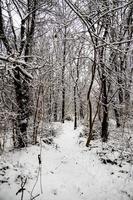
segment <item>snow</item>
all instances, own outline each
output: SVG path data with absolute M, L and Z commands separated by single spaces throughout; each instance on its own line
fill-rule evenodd
M 11 199 L 16 200 L 21 199 L 21 193 L 15 195 L 21 186 L 20 176 L 28 178 L 25 186 L 26 190 L 24 193 L 24 200 L 30 200 L 32 190 L 34 186 L 34 189 L 32 194 L 33 196 L 40 195 L 35 199 L 42 200 L 114 200 L 124 200 L 133 199 L 133 173 L 131 164 L 127 163 L 121 167 L 117 165 L 103 164 L 99 158 L 98 153 L 102 151 L 102 146 L 98 140 L 92 142 L 92 148 L 85 147 L 84 139 L 80 140 L 78 136 L 82 129 L 81 125 L 77 130 L 73 130 L 73 122 L 65 122 L 63 125 L 59 125 L 59 132 L 58 136 L 54 139 L 55 143 L 51 146 L 47 145 L 42 142 L 41 148 L 38 146 L 31 146 L 23 150 L 5 153 L 1 156 L 0 169 L 5 166 L 10 167 L 4 171 L 0 170 L 0 180 L 7 180 L 8 182 L 0 184 L 0 200 L 7 200 Z M 42 164 L 39 168 L 38 156 L 41 152 L 41 158 Z M 39 169 L 40 169 L 42 175 L 37 177 Z M 113 155 L 117 157 L 117 152 Z M 120 173 L 124 171 L 128 173 Z M 42 191 L 40 190 L 42 185 Z M 2 176 L 2 172 L 4 175 Z

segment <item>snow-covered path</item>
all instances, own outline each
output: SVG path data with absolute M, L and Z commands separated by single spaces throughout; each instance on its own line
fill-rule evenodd
M 73 131 L 73 122 L 66 122 L 60 129 L 60 133 L 56 139 L 55 138 L 55 142 L 59 148 L 54 148 L 43 144 L 42 153 L 41 152 L 42 160 L 42 172 L 41 176 L 42 184 L 40 184 L 40 177 L 38 180 L 33 193 L 34 196 L 40 194 L 36 199 L 41 200 L 108 200 L 125 200 L 132 199 L 133 197 L 128 195 L 132 190 L 133 185 L 131 185 L 133 182 L 129 180 L 128 175 L 118 176 L 119 167 L 112 165 L 103 165 L 96 154 L 97 149 L 93 148 L 90 152 L 86 147 L 79 145 L 78 141 L 78 137 L 80 130 Z M 12 157 L 7 155 L 8 164 L 10 168 L 7 172 L 6 176 L 11 178 L 9 181 L 10 185 L 6 184 L 0 185 L 0 200 L 20 200 L 21 194 L 16 195 L 16 193 L 20 187 L 20 182 L 17 175 L 28 177 L 28 180 L 26 186 L 26 190 L 24 194 L 24 200 L 30 200 L 30 193 L 36 181 L 38 162 L 37 156 L 38 156 L 40 150 L 38 146 L 33 146 L 25 151 L 15 152 Z M 43 192 L 41 195 L 40 186 L 42 185 Z
M 78 141 L 79 130 L 73 131 L 73 122 L 66 122 L 63 126 L 62 133 L 56 141 L 59 147 L 59 152 L 52 152 L 45 155 L 46 163 L 46 167 L 44 164 L 44 171 L 48 172 L 49 168 L 51 168 L 51 172 L 46 177 L 44 173 L 44 177 L 43 183 L 44 187 L 44 196 L 48 200 L 83 200 L 108 200 L 129 199 L 126 195 L 122 193 L 128 183 L 123 179 L 111 175 L 111 170 L 108 166 L 101 164 L 100 160 L 96 156 L 96 151 L 89 151 L 85 148 L 79 146 Z

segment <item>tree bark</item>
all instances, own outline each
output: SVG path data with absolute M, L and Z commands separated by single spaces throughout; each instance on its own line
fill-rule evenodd
M 17 66 L 14 71 L 14 83 L 16 95 L 16 101 L 18 106 L 17 117 L 16 121 L 17 119 L 16 125 L 17 123 L 16 134 L 17 142 L 16 146 L 21 148 L 27 146 L 27 135 L 28 119 L 30 114 L 29 101 L 29 90 L 28 83 L 22 77 L 22 75 L 19 70 Z
M 104 74 L 104 70 L 102 73 L 102 99 L 103 113 L 102 126 L 102 130 L 101 135 L 103 142 L 107 142 L 108 138 L 108 106 L 107 93 L 107 89 L 106 76 Z
M 67 28 L 65 25 L 64 30 L 64 34 L 63 49 L 64 47 L 63 52 L 63 60 L 62 75 L 62 117 L 61 120 L 63 124 L 65 120 L 65 71 L 66 57 L 66 40 Z
M 76 93 L 76 86 L 74 86 L 74 130 L 77 129 L 77 103 L 76 100 L 77 102 Z

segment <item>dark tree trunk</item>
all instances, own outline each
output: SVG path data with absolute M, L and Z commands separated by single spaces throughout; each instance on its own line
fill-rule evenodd
M 62 121 L 61 119 L 62 123 L 64 123 L 65 117 L 65 88 L 63 88 L 62 95 Z
M 62 75 L 62 118 L 61 119 L 62 123 L 64 123 L 65 117 L 65 71 L 66 57 L 66 41 L 67 27 L 65 26 L 64 34 L 64 38 L 63 47 L 64 48 L 63 51 L 63 60 Z
M 23 147 L 27 146 L 27 134 L 28 120 L 31 113 L 29 104 L 30 100 L 29 83 L 28 83 L 30 78 L 27 78 L 25 74 L 23 74 L 19 67 L 25 67 L 23 66 L 14 66 L 14 86 L 16 95 L 17 113 L 16 122 L 13 124 L 16 125 L 16 130 L 14 133 L 14 140 L 15 146 L 19 147 Z M 35 18 L 37 1 L 35 0 L 28 0 L 27 3 L 28 10 L 27 14 L 27 19 L 21 21 L 21 28 L 20 39 L 21 39 L 20 43 L 19 56 L 21 56 L 22 52 L 24 52 L 25 58 L 25 62 L 28 62 L 28 57 L 30 54 L 32 48 L 33 38 L 35 26 Z M 2 36 L 3 43 L 7 51 L 7 54 L 14 58 L 16 54 L 16 52 L 12 51 L 12 49 L 4 31 L 4 27 L 2 15 L 1 4 L 1 0 L 0 2 L 0 36 Z M 14 27 L 12 27 L 12 30 L 15 38 L 15 34 Z M 23 40 L 25 36 L 26 40 Z M 13 19 L 10 19 L 10 23 L 11 21 Z M 16 37 L 15 40 L 13 41 L 16 41 Z M 28 13 L 32 12 L 31 13 L 31 14 Z M 18 51 L 17 54 L 18 56 Z
M 103 59 L 104 61 L 104 47 L 102 47 L 100 54 L 100 58 L 101 74 L 101 81 L 102 97 L 102 105 L 103 113 L 102 124 L 101 137 L 103 142 L 107 142 L 108 138 L 108 103 L 107 86 L 107 79 L 105 69 L 105 65 Z M 105 29 L 103 36 L 103 40 L 106 40 L 106 38 L 108 34 L 108 30 L 109 24 L 108 25 L 109 20 L 108 16 L 107 19 Z M 105 3 L 106 5 L 106 2 Z
M 120 116 L 119 112 L 117 108 L 114 108 L 114 110 L 116 121 L 116 126 L 117 128 L 121 126 L 120 121 Z
M 26 81 L 20 72 L 18 67 L 16 67 L 14 71 L 14 82 L 16 95 L 16 99 L 18 107 L 18 113 L 16 121 L 17 126 L 16 131 L 17 147 L 23 147 L 27 146 L 27 133 L 28 119 L 30 114 L 29 97 L 29 86 L 27 80 Z
M 18 107 L 17 124 L 16 133 L 17 143 L 17 147 L 23 147 L 27 146 L 28 141 L 27 140 L 27 134 L 28 120 L 31 113 L 30 104 L 29 106 L 30 100 L 29 81 L 26 77 L 21 74 L 18 67 L 16 67 L 14 71 L 14 82 L 16 95 L 16 99 Z M 23 30 L 23 36 L 25 33 L 26 38 L 26 42 L 24 51 L 25 57 L 25 62 L 28 62 L 29 60 L 28 56 L 30 55 L 32 48 L 33 42 L 33 38 L 35 27 L 35 19 L 36 9 L 35 9 L 37 4 L 36 0 L 32 1 L 29 0 L 28 3 L 28 12 L 31 11 L 29 12 L 33 11 L 31 15 L 29 15 L 28 20 L 27 27 L 27 32 L 25 32 L 26 30 Z M 22 53 L 22 49 L 21 52 L 19 53 Z
M 35 28 L 35 22 L 36 12 L 37 0 L 28 0 L 28 13 L 32 12 L 31 16 L 28 18 L 28 24 L 27 26 L 28 30 L 26 35 L 26 39 L 25 52 L 25 57 L 26 55 L 25 59 L 25 61 L 26 63 L 29 59 L 27 56 L 31 54 L 32 50 L 33 43 L 33 39 Z
M 76 95 L 76 86 L 74 86 L 74 130 L 77 129 L 77 108 Z
M 107 142 L 108 138 L 108 111 L 107 106 L 104 106 L 105 110 L 103 113 L 103 117 L 102 126 L 102 131 L 101 135 L 102 139 L 103 142 Z
M 57 107 L 57 102 L 55 102 L 54 107 L 54 120 L 56 123 L 58 118 L 57 115 L 57 111 L 58 105 Z
M 49 108 L 48 107 L 48 112 L 49 122 L 51 122 L 52 112 L 52 107 L 51 109 L 52 102 L 51 89 L 50 87 L 50 93 L 48 106 Z
M 89 113 L 89 135 L 87 139 L 86 146 L 88 147 L 91 140 L 93 136 L 92 133 L 93 130 L 92 129 L 93 126 L 92 121 L 92 105 L 90 99 L 88 99 Z
M 83 119 L 84 119 L 84 115 L 82 102 L 80 102 L 80 118 Z
M 104 74 L 104 69 L 102 72 L 102 97 L 103 113 L 102 126 L 102 130 L 101 135 L 103 142 L 106 142 L 108 139 L 108 106 L 107 93 L 107 89 L 106 76 Z M 104 66 L 101 67 L 104 68 Z

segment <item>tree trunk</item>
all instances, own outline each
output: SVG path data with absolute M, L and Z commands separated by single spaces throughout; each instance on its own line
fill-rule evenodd
M 17 147 L 21 147 L 20 148 L 27 146 L 27 135 L 28 119 L 30 114 L 29 101 L 29 88 L 26 78 L 24 79 L 17 66 L 14 71 L 14 78 L 15 76 L 14 83 L 16 95 L 16 99 L 18 107 L 18 113 L 16 121 L 17 126 L 16 131 Z
M 90 99 L 88 99 L 89 111 L 89 135 L 87 139 L 86 146 L 87 147 L 88 147 L 93 136 L 92 133 L 93 130 L 91 129 L 93 128 L 92 121 L 92 105 Z
M 67 28 L 65 25 L 64 35 L 63 48 L 64 48 L 63 51 L 63 60 L 62 75 L 62 120 L 61 118 L 62 123 L 64 123 L 65 117 L 65 71 L 66 57 L 66 38 Z
M 104 74 L 104 70 L 102 72 L 102 100 L 103 112 L 102 127 L 101 135 L 103 142 L 106 142 L 108 139 L 108 106 L 107 93 L 107 89 L 106 76 Z M 104 68 L 104 66 L 102 67 Z
M 108 105 L 107 88 L 107 76 L 105 71 L 104 56 L 104 47 L 102 47 L 100 54 L 100 58 L 101 74 L 101 81 L 102 97 L 102 105 L 103 113 L 102 124 L 101 137 L 103 142 L 107 142 L 108 138 Z M 109 20 L 108 22 L 108 16 L 107 19 L 106 24 L 103 36 L 103 40 L 106 40 L 106 38 L 108 34 L 108 30 L 109 24 L 108 25 Z M 106 5 L 106 2 L 105 3 Z
M 16 100 L 18 107 L 18 113 L 16 121 L 17 120 L 16 125 L 17 123 L 16 131 L 17 147 L 21 147 L 20 148 L 27 146 L 28 141 L 27 140 L 27 134 L 28 120 L 31 113 L 29 102 L 30 104 L 30 101 L 29 82 L 26 77 L 22 75 L 18 67 L 16 67 L 14 71 L 14 83 L 16 95 Z M 33 38 L 35 27 L 35 19 L 36 9 L 35 9 L 37 4 L 36 0 L 32 1 L 27 1 L 28 11 L 33 11 L 31 15 L 29 16 L 27 26 L 27 31 L 26 33 L 24 29 L 23 35 L 24 33 L 26 37 L 26 42 L 24 52 L 25 58 L 25 62 L 28 62 L 29 60 L 28 56 L 30 55 L 32 48 L 33 42 Z M 23 51 L 19 52 L 22 53 L 22 52 Z
M 74 130 L 77 129 L 77 108 L 76 95 L 76 86 L 74 86 Z
M 56 123 L 58 118 L 57 115 L 57 102 L 55 102 L 54 105 L 54 120 Z
M 41 95 L 43 95 L 43 86 L 41 85 L 40 84 L 38 92 L 36 105 L 34 118 L 33 127 L 33 143 L 36 144 L 37 143 L 37 139 L 38 131 L 40 120 L 39 114 L 40 114 L 39 110 L 43 109 L 41 107 L 41 102 L 40 98 L 41 100 Z
M 84 114 L 82 102 L 80 100 L 80 119 L 84 119 Z

